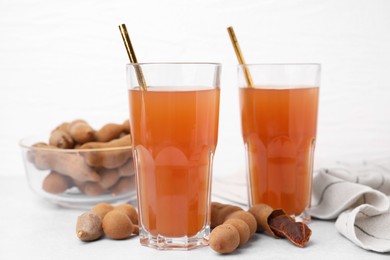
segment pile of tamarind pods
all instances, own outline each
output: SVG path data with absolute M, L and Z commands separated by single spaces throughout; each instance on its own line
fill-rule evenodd
M 241 208 L 237 206 L 215 202 L 211 202 L 211 225 L 212 230 L 209 239 L 209 246 L 215 251 L 221 254 L 227 254 L 246 244 L 253 235 L 257 232 L 263 232 L 275 238 L 286 238 L 299 247 L 304 247 L 308 242 L 311 235 L 311 231 L 306 224 L 296 221 L 280 209 L 274 209 L 265 204 L 258 204 L 245 211 Z M 112 239 L 125 239 L 130 237 L 139 233 L 138 222 L 138 215 L 136 210 L 132 205 L 126 204 L 115 206 L 105 203 L 99 203 L 93 207 L 90 211 L 84 213 L 78 217 L 76 228 L 76 234 L 79 239 L 83 241 L 93 241 L 101 238 L 104 234 Z
M 286 238 L 292 242 L 295 246 L 304 247 L 308 242 L 311 235 L 311 230 L 303 222 L 296 222 L 293 218 L 288 215 L 281 209 L 274 209 L 265 204 L 257 204 L 245 211 L 241 207 L 215 202 L 211 202 L 211 226 L 212 230 L 209 241 L 210 247 L 215 251 L 222 254 L 230 253 L 247 242 L 252 235 L 256 232 L 263 232 L 276 238 Z
M 76 234 L 79 239 L 83 241 L 94 241 L 99 239 L 105 235 L 112 239 L 119 240 L 128 238 L 139 233 L 138 222 L 138 214 L 135 208 L 130 204 L 121 204 L 116 206 L 106 203 L 98 203 L 91 210 L 80 215 L 77 220 L 76 227 Z
M 131 147 L 130 128 L 128 119 L 121 124 L 109 123 L 97 130 L 93 129 L 85 120 L 78 119 L 60 124 L 51 133 L 48 143 L 42 142 L 32 145 L 32 149 L 28 153 L 27 158 L 38 170 L 45 171 L 49 170 L 49 174 L 44 179 L 42 185 L 42 189 L 49 193 L 56 194 L 60 194 L 73 187 L 77 187 L 79 191 L 89 196 L 95 196 L 108 193 L 115 195 L 126 193 L 135 190 L 134 175 L 134 170 Z

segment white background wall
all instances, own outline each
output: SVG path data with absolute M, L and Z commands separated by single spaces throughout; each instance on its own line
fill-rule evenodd
M 139 60 L 143 62 L 160 61 L 210 61 L 223 63 L 220 127 L 220 135 L 215 164 L 215 175 L 222 176 L 236 172 L 243 167 L 243 151 L 240 133 L 235 66 L 237 62 L 226 31 L 226 26 L 233 25 L 248 63 L 263 62 L 320 62 L 323 67 L 316 162 L 316 166 L 337 160 L 359 160 L 390 156 L 390 0 L 329 0 L 325 1 L 301 0 L 250 0 L 244 1 L 224 0 L 192 1 L 172 0 L 158 1 L 138 0 L 96 1 L 88 0 L 47 1 L 41 0 L 0 0 L 0 175 L 13 174 L 24 174 L 18 142 L 21 137 L 38 133 L 47 133 L 61 122 L 79 118 L 88 119 L 96 128 L 109 121 L 121 122 L 128 117 L 125 77 L 125 65 L 128 61 L 117 25 L 126 22 Z

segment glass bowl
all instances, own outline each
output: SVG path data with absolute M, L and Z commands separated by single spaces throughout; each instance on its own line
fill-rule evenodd
M 113 204 L 129 202 L 136 199 L 135 176 L 131 146 L 110 148 L 88 149 L 67 149 L 51 148 L 41 142 L 47 138 L 39 136 L 23 138 L 19 144 L 22 151 L 22 156 L 25 168 L 26 176 L 30 187 L 34 193 L 58 205 L 73 208 L 90 208 L 95 204 L 104 202 Z

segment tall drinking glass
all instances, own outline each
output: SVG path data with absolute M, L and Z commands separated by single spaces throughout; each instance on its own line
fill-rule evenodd
M 221 65 L 212 63 L 144 63 L 127 65 L 128 86 L 130 114 L 130 122 L 136 173 L 138 204 L 140 220 L 140 241 L 142 245 L 160 249 L 190 249 L 208 244 L 208 238 L 210 230 L 210 201 L 213 158 L 217 144 L 218 133 L 220 83 L 220 75 Z M 138 84 L 140 75 L 145 79 L 146 89 L 142 90 Z
M 309 209 L 311 197 L 313 161 L 316 138 L 320 75 L 320 64 L 249 64 L 238 66 L 238 77 L 242 130 L 242 134 L 246 152 L 247 164 L 247 174 L 249 205 L 265 203 L 274 208 L 282 208 L 289 214 L 307 223 L 310 219 Z M 252 81 L 248 80 L 248 74 Z

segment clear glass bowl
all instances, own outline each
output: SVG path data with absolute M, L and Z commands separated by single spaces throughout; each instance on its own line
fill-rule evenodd
M 102 202 L 115 204 L 136 200 L 136 196 L 135 175 L 131 147 L 124 147 L 97 149 L 55 149 L 37 145 L 48 138 L 38 136 L 23 138 L 19 144 L 22 151 L 22 156 L 29 185 L 33 192 L 42 197 L 52 202 L 61 206 L 73 208 L 89 208 L 94 205 Z

